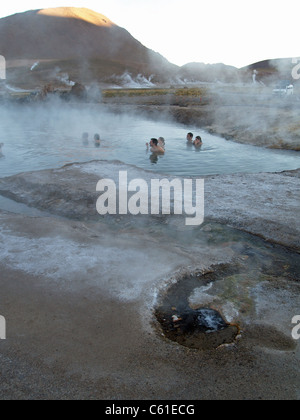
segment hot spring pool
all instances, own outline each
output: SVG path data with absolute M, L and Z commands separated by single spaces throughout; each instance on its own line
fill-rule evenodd
M 296 169 L 300 167 L 299 153 L 290 151 L 273 150 L 238 144 L 206 133 L 194 127 L 187 127 L 171 122 L 155 121 L 140 117 L 107 113 L 98 105 L 80 105 L 46 106 L 2 108 L 0 115 L 0 143 L 4 143 L 3 155 L 0 159 L 0 178 L 23 172 L 60 167 L 70 162 L 84 162 L 92 160 L 119 160 L 127 164 L 131 164 L 143 169 L 176 176 L 199 176 L 215 174 L 271 172 Z M 156 156 L 146 151 L 145 143 L 152 137 L 160 137 L 166 138 L 166 152 L 164 156 Z M 204 144 L 200 151 L 186 145 L 186 133 L 191 130 L 195 135 L 201 135 Z M 102 141 L 100 148 L 95 148 L 93 140 L 94 133 L 99 133 Z M 89 132 L 89 146 L 83 146 L 81 137 L 83 132 Z

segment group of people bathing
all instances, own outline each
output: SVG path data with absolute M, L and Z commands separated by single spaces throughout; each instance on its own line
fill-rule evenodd
M 164 154 L 165 152 L 165 139 L 162 137 L 157 138 L 159 139 L 153 138 L 150 141 L 150 143 L 146 142 L 147 151 L 150 147 L 151 152 L 160 154 Z M 200 136 L 196 136 L 195 140 L 193 140 L 194 136 L 190 131 L 187 135 L 186 139 L 187 141 L 187 145 L 193 145 L 197 148 L 200 148 L 203 144 L 202 140 Z M 82 136 L 82 141 L 84 146 L 88 146 L 89 144 L 89 134 L 87 133 L 83 133 Z M 99 134 L 95 134 L 94 137 L 94 143 L 95 147 L 100 147 L 101 143 L 100 136 Z M 1 144 L 0 146 L 0 154 L 1 152 Z
M 198 148 L 202 146 L 203 144 L 203 142 L 200 136 L 196 136 L 195 140 L 193 140 L 194 135 L 192 134 L 194 133 L 189 132 L 187 135 L 186 140 L 187 138 L 187 144 L 189 145 L 193 145 Z
M 87 133 L 83 133 L 82 136 L 82 142 L 84 146 L 88 146 L 89 144 L 89 134 Z M 94 143 L 95 147 L 100 147 L 101 144 L 100 135 L 96 133 L 94 136 Z
M 153 138 L 150 141 L 150 143 L 146 143 L 147 150 L 149 149 L 149 145 L 150 147 L 151 152 L 156 153 L 164 154 L 165 152 L 165 139 L 162 137 L 157 138 L 159 139 Z
M 150 147 L 151 152 L 155 153 L 164 154 L 165 152 L 165 139 L 162 137 L 157 138 L 159 139 L 153 138 L 151 139 L 150 143 L 146 143 L 147 151 Z M 187 135 L 186 139 L 187 141 L 187 145 L 192 145 L 196 147 L 196 148 L 200 148 L 203 144 L 203 142 L 200 136 L 196 136 L 195 140 L 193 139 L 194 137 L 193 133 L 189 132 Z

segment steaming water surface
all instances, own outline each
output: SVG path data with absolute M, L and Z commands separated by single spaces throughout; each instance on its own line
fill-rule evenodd
M 123 116 L 107 113 L 99 105 L 82 105 L 78 106 L 64 105 L 39 107 L 18 107 L 0 110 L 0 143 L 4 143 L 3 155 L 0 159 L 0 178 L 23 172 L 60 167 L 68 163 L 95 160 L 118 160 L 148 170 L 178 176 L 199 176 L 215 174 L 271 172 L 295 169 L 300 167 L 299 156 L 296 152 L 273 150 L 238 144 L 206 133 L 194 127 L 187 127 L 171 122 L 155 121 L 136 116 Z M 156 156 L 146 151 L 145 143 L 152 137 L 160 137 L 166 138 L 166 155 Z M 203 138 L 204 144 L 200 151 L 186 145 L 186 134 L 189 130 Z M 101 137 L 101 148 L 96 148 L 93 141 L 94 133 L 99 133 Z M 81 138 L 83 132 L 89 132 L 89 146 L 83 146 Z

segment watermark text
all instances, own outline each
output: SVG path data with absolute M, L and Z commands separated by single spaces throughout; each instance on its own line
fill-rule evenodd
M 0 340 L 6 340 L 6 321 L 4 317 L 0 315 Z
M 6 62 L 5 57 L 4 57 L 0 55 L 0 80 L 5 80 L 6 78 Z
M 292 60 L 292 64 L 296 64 L 295 65 L 292 70 L 292 76 L 294 80 L 299 80 L 300 78 L 300 58 L 293 58 Z
M 151 179 L 150 183 L 142 179 L 134 179 L 128 183 L 128 175 L 127 171 L 119 171 L 119 189 L 113 179 L 102 179 L 97 183 L 96 192 L 102 192 L 96 203 L 97 212 L 101 215 L 125 215 L 129 214 L 134 215 L 168 215 L 172 214 L 177 215 L 186 215 L 185 222 L 186 226 L 200 226 L 204 221 L 204 179 L 175 179 L 171 180 L 165 179 Z
M 296 325 L 292 330 L 292 335 L 293 339 L 298 340 L 300 339 L 300 315 L 295 315 L 292 320 L 292 324 L 294 325 L 295 323 Z

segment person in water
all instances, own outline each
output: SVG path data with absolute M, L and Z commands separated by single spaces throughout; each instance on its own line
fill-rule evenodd
M 95 147 L 100 147 L 101 143 L 100 136 L 99 134 L 95 134 L 94 137 L 94 141 Z
M 200 136 L 197 136 L 194 142 L 193 143 L 195 147 L 201 147 L 203 144 L 202 140 Z
M 157 139 L 156 138 L 152 138 L 149 145 L 149 143 L 146 143 L 147 148 L 148 148 L 150 144 L 151 150 L 150 148 L 151 152 L 155 153 L 159 153 L 164 154 L 165 152 L 164 148 L 160 146 Z
M 193 133 L 189 132 L 187 135 L 186 139 L 189 144 L 193 144 Z
M 159 137 L 158 139 L 158 143 L 160 147 L 162 147 L 165 151 L 165 139 L 163 137 Z
M 89 142 L 89 138 L 88 140 L 89 134 L 87 133 L 83 133 L 82 136 L 82 142 L 84 146 L 88 146 Z
M 0 156 L 3 156 L 2 151 L 2 147 L 5 145 L 2 143 L 0 143 Z

